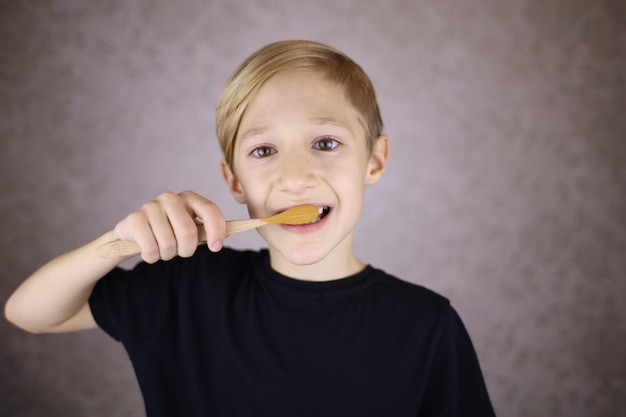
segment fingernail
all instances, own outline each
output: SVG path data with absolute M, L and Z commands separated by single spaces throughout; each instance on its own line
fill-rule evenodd
M 210 250 L 214 252 L 220 251 L 222 248 L 222 242 L 220 241 L 214 241 L 210 246 Z

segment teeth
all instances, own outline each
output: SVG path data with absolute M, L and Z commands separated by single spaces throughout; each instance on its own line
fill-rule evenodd
M 318 207 L 318 217 L 314 220 L 304 224 L 314 224 L 320 221 L 330 210 L 330 208 L 326 206 L 322 206 L 324 207 Z

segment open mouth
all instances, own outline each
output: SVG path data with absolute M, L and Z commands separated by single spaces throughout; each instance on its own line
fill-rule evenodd
M 331 209 L 327 206 L 322 206 L 324 207 L 318 207 L 318 217 L 312 221 L 304 224 L 304 225 L 308 225 L 317 223 L 321 221 L 329 213 Z

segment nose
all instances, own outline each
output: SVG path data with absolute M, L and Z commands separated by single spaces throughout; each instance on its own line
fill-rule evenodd
M 290 155 L 282 160 L 279 168 L 278 177 L 278 184 L 281 191 L 293 194 L 300 194 L 315 187 L 318 179 L 313 166 L 306 157 L 294 155 Z

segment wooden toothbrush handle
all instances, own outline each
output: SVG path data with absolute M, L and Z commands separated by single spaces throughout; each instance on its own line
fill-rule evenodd
M 133 241 L 121 240 L 116 240 L 103 244 L 96 249 L 96 253 L 99 257 L 110 258 L 130 256 L 134 256 L 140 254 L 141 251 L 139 245 Z M 226 222 L 226 237 L 227 237 L 233 234 L 245 231 L 265 225 L 267 222 L 262 219 L 248 219 L 244 220 L 234 220 Z M 202 243 L 206 242 L 206 232 L 202 223 L 197 225 L 199 242 Z

